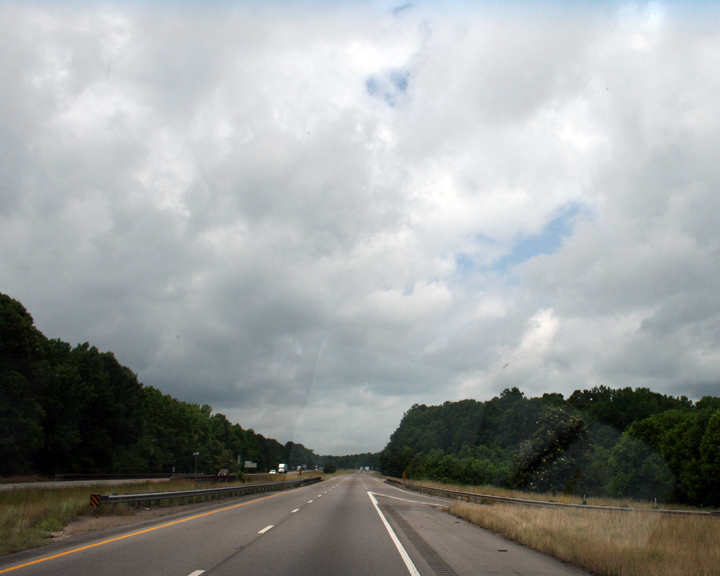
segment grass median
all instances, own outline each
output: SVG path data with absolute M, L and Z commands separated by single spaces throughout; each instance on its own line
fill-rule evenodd
M 284 474 L 260 480 L 254 479 L 243 482 L 217 483 L 198 482 L 195 486 L 191 480 L 150 481 L 127 484 L 100 484 L 89 486 L 72 486 L 56 488 L 18 488 L 11 490 L 0 491 L 0 555 L 11 553 L 43 545 L 49 542 L 71 522 L 80 516 L 91 515 L 134 515 L 134 510 L 126 505 L 108 505 L 94 508 L 89 505 L 90 494 L 95 493 L 111 494 L 129 494 L 188 490 L 248 484 L 266 483 L 285 480 Z M 178 501 L 162 501 L 161 506 L 179 505 Z M 308 473 L 301 476 L 305 478 L 325 475 Z M 296 480 L 296 475 L 288 475 L 287 480 Z
M 89 496 L 97 487 L 46 489 L 19 489 L 0 492 L 0 555 L 6 554 L 38 546 L 48 541 L 54 533 L 61 531 L 63 527 L 79 515 L 90 512 Z

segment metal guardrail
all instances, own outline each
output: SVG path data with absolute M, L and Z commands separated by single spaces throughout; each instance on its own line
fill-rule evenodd
M 235 481 L 236 475 L 228 475 L 224 476 L 201 474 L 183 474 L 161 473 L 156 473 L 152 474 L 56 474 L 53 480 L 70 482 L 75 481 L 95 481 L 132 480 L 144 481 L 145 480 L 159 480 L 186 479 L 201 482 L 214 482 Z
M 499 496 L 437 488 L 409 483 L 386 477 L 385 482 L 411 490 L 432 495 L 448 498 L 455 501 L 460 500 L 467 502 L 473 501 L 479 504 L 495 501 L 531 506 L 577 508 L 587 510 L 619 511 L 624 512 L 649 512 L 673 515 L 695 515 L 720 517 L 720 511 L 693 511 L 647 508 L 636 508 L 613 506 L 608 506 L 554 502 Z
M 274 491 L 282 490 L 316 483 L 321 481 L 320 477 L 272 483 L 234 486 L 229 487 L 194 490 L 174 491 L 147 493 L 111 495 L 90 494 L 90 505 L 94 507 L 104 504 L 148 502 L 148 506 L 153 501 L 167 500 L 180 499 L 192 499 L 193 501 L 197 498 L 206 499 L 217 495 L 228 496 L 236 496 L 259 492 Z
M 168 479 L 173 475 L 169 473 L 157 473 L 147 474 L 141 473 L 143 474 L 57 474 L 53 477 L 55 481 L 63 481 L 112 480 L 139 480 Z
M 139 473 L 135 474 L 57 474 L 53 477 L 55 481 L 76 481 L 129 480 L 177 479 L 180 478 L 187 479 L 194 479 L 198 481 L 231 481 L 235 479 L 236 475 L 232 474 L 222 476 L 202 474 L 182 473 Z M 243 475 L 247 478 L 254 477 L 259 478 L 273 476 L 268 473 L 248 473 Z M 295 470 L 286 474 L 298 474 Z

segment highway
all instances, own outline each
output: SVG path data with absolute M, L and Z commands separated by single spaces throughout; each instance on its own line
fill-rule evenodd
M 135 525 L 60 542 L 0 558 L 0 573 L 16 576 L 213 576 L 248 575 L 339 576 L 382 575 L 463 576 L 467 575 L 580 576 L 588 573 L 523 547 L 450 515 L 440 509 L 447 501 L 403 491 L 367 474 L 355 473 L 335 477 L 318 484 L 287 491 L 224 500 L 149 524 Z

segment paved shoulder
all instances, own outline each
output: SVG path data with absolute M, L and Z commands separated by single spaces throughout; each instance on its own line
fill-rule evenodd
M 369 483 L 368 489 L 374 492 L 380 508 L 412 559 L 421 576 L 467 576 L 486 575 L 507 576 L 521 574 L 525 576 L 590 576 L 589 572 L 533 550 L 451 515 L 446 511 L 441 500 L 399 490 L 387 490 L 378 482 Z

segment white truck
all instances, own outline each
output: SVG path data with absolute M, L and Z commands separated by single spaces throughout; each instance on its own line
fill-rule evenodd
M 282 463 L 278 465 L 278 474 L 284 474 L 288 471 L 287 470 L 286 464 Z

